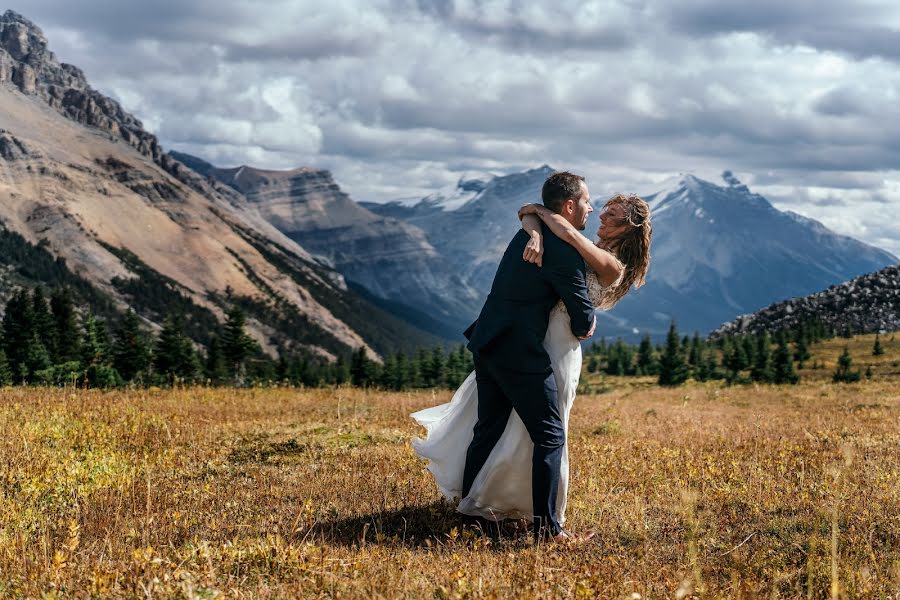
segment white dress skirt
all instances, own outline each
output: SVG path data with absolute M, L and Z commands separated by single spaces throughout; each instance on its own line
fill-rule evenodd
M 509 518 L 533 519 L 532 492 L 532 465 L 533 443 L 520 417 L 513 409 L 504 432 L 476 477 L 468 495 L 460 500 L 458 512 L 497 521 Z M 412 440 L 412 445 L 418 456 L 428 461 L 427 469 L 432 473 L 442 494 L 449 500 L 460 497 L 467 450 L 472 438 L 477 416 L 478 395 L 474 371 L 466 379 L 456 391 L 449 403 L 421 410 L 411 415 L 426 431 L 426 437 Z M 556 513 L 560 524 L 564 524 L 569 474 L 568 451 L 568 422 L 581 372 L 582 354 L 579 340 L 571 332 L 569 315 L 560 301 L 551 311 L 543 345 L 550 358 L 558 389 L 559 410 L 567 440 L 562 455 Z M 601 286 L 592 271 L 588 271 L 587 283 L 591 299 L 595 306 L 602 306 L 603 293 L 616 285 L 618 281 L 606 289 Z

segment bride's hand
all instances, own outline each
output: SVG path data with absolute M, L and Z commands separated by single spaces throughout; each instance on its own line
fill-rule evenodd
M 542 236 L 538 233 L 533 233 L 526 245 L 523 254 L 523 259 L 527 262 L 533 263 L 540 267 L 542 266 L 543 247 L 542 240 Z

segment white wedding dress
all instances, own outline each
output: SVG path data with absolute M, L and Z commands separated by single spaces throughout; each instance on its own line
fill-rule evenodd
M 460 501 L 458 512 L 497 521 L 509 518 L 533 519 L 532 496 L 532 464 L 533 444 L 521 419 L 513 409 L 503 434 L 475 479 L 468 495 Z M 448 403 L 422 410 L 410 415 L 427 430 L 426 437 L 412 440 L 412 447 L 420 457 L 429 461 L 428 466 L 442 494 L 449 500 L 460 497 L 467 449 L 473 437 L 473 429 L 477 419 L 478 396 L 475 375 L 472 371 Z M 560 300 L 551 312 L 543 345 L 549 355 L 557 384 L 560 414 L 567 439 L 569 416 L 580 377 L 582 361 L 580 342 L 571 331 L 569 315 Z M 568 482 L 568 446 L 566 441 L 562 455 L 556 513 L 560 524 L 564 524 Z M 620 282 L 621 278 L 605 289 L 592 271 L 588 268 L 586 282 L 591 300 L 595 307 L 604 307 L 604 296 Z

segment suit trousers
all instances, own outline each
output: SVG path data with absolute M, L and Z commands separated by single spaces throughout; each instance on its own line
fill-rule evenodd
M 554 535 L 562 531 L 555 512 L 559 485 L 561 460 L 565 439 L 565 435 L 558 404 L 557 386 L 552 370 L 545 373 L 527 373 L 512 371 L 493 364 L 489 356 L 475 355 L 475 368 L 478 393 L 478 416 L 472 441 L 467 451 L 463 480 L 462 495 L 467 495 L 476 477 L 505 430 L 511 412 L 514 408 L 525 426 L 534 444 L 532 478 L 532 495 L 535 537 L 542 533 Z

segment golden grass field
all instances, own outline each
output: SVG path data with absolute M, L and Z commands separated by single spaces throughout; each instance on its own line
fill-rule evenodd
M 900 342 L 885 341 L 886 356 L 870 357 L 871 335 L 850 340 L 835 339 L 813 349 L 826 368 L 807 372 L 800 386 L 725 386 L 719 383 L 660 389 L 648 379 L 609 379 L 586 382 L 598 392 L 577 398 L 570 430 L 571 490 L 568 513 L 572 530 L 596 529 L 596 538 L 581 546 L 533 546 L 528 535 L 460 519 L 441 497 L 408 443 L 418 432 L 408 413 L 449 399 L 450 392 L 387 393 L 349 389 L 205 389 L 102 391 L 12 388 L 0 389 L 0 597 L 371 597 L 460 598 L 505 597 L 702 598 L 900 598 Z M 834 362 L 843 344 L 850 343 L 857 367 L 873 363 L 873 379 L 856 384 L 830 384 Z

